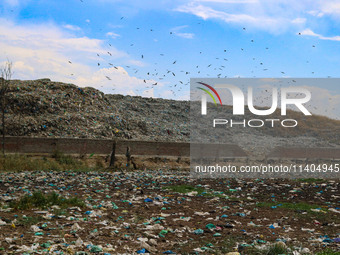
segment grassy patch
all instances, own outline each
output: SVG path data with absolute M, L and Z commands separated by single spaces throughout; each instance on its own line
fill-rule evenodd
M 94 169 L 89 167 L 85 163 L 68 155 L 64 155 L 64 153 L 56 152 L 51 155 L 53 157 L 49 159 L 45 157 L 39 158 L 30 157 L 25 155 L 11 154 L 5 156 L 7 157 L 0 156 L 0 171 L 36 171 L 45 170 L 62 171 L 66 170 L 85 171 L 89 171 Z
M 57 150 L 53 152 L 51 156 L 59 163 L 63 165 L 74 165 L 83 164 L 80 161 L 76 160 L 72 157 L 70 155 L 66 155 L 62 152 L 58 150 Z
M 274 255 L 287 254 L 291 254 L 288 251 L 287 247 L 283 246 L 284 245 L 275 244 L 271 246 L 270 246 L 268 250 L 265 254 L 270 255 Z
M 269 246 L 265 249 L 264 250 L 253 247 L 251 247 L 247 249 L 245 254 L 252 255 L 289 255 L 293 253 L 289 251 L 287 246 L 282 245 L 278 243 L 274 244 Z
M 58 163 L 54 161 L 49 161 L 46 159 L 37 159 L 25 156 L 26 155 L 6 155 L 6 157 L 1 156 L 0 159 L 0 170 L 3 171 L 23 171 L 44 170 L 60 170 L 60 167 Z
M 293 212 L 298 212 L 295 215 L 297 218 L 310 221 L 312 219 L 314 219 L 322 222 L 333 221 L 336 223 L 340 223 L 340 221 L 337 216 L 337 215 L 329 213 L 328 214 L 328 210 L 319 205 L 305 203 L 303 202 L 295 203 L 265 202 L 259 202 L 258 204 L 257 202 L 257 207 L 265 207 L 269 208 L 273 206 L 277 206 L 275 207 L 277 208 L 272 210 L 278 210 L 282 208 L 290 210 Z M 322 211 L 318 212 L 311 211 L 311 209 L 316 209 L 318 208 L 322 208 Z M 303 211 L 308 212 L 305 214 L 301 214 L 300 212 Z
M 69 216 L 69 212 L 66 210 L 65 210 L 66 208 L 62 209 L 55 209 L 53 210 L 53 214 L 56 216 L 60 216 L 64 215 L 65 216 Z
M 326 181 L 322 179 L 312 178 L 301 178 L 303 179 L 299 179 L 295 180 L 298 182 L 313 183 L 318 183 Z
M 232 252 L 233 251 L 235 246 L 236 246 L 236 242 L 235 238 L 232 237 L 228 239 L 224 239 L 221 244 L 222 244 L 222 248 L 221 246 L 220 251 L 221 253 L 219 254 L 225 254 L 229 252 Z
M 52 153 L 51 157 L 55 159 L 55 161 L 59 164 L 62 169 L 60 170 L 70 170 L 68 169 L 81 170 L 89 168 L 81 161 L 69 155 L 66 155 L 62 152 L 58 150 L 57 150 Z
M 340 219 L 339 218 L 336 214 L 328 213 L 322 213 L 310 211 L 306 214 L 296 214 L 296 216 L 297 218 L 310 221 L 312 219 L 314 219 L 320 222 L 335 222 L 333 223 L 338 224 L 340 223 Z
M 277 206 L 277 208 L 282 208 L 294 210 L 310 211 L 310 209 L 314 209 L 322 207 L 319 205 L 315 205 L 302 202 L 296 203 L 292 203 L 268 202 L 261 202 L 256 204 L 259 207 L 268 207 Z
M 17 220 L 16 225 L 21 225 L 28 226 L 35 225 L 44 220 L 43 218 L 39 216 L 37 217 L 25 217 L 20 216 Z
M 54 192 L 44 195 L 43 193 L 39 192 L 35 192 L 30 196 L 31 195 L 26 195 L 20 199 L 15 201 L 10 201 L 9 206 L 15 210 L 25 210 L 33 208 L 39 208 L 44 209 L 54 205 L 58 205 L 62 208 L 66 208 L 70 206 L 76 206 L 83 207 L 85 206 L 84 202 L 80 199 L 76 197 L 69 198 L 65 198 Z
M 340 251 L 334 251 L 330 249 L 326 249 L 326 250 L 316 253 L 316 255 L 340 255 Z

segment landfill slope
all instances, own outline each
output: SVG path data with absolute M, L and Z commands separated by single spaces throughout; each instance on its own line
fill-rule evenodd
M 48 78 L 39 80 L 28 81 L 12 80 L 7 104 L 6 123 L 6 135 L 17 136 L 91 138 L 99 138 L 110 139 L 114 138 L 153 141 L 190 142 L 190 101 L 182 101 L 107 94 L 91 87 L 81 88 L 76 85 L 50 81 Z M 281 128 L 228 128 L 215 130 L 230 143 L 237 144 L 252 156 L 262 156 L 268 154 L 275 146 L 316 147 L 340 146 L 340 121 L 320 116 L 314 116 L 307 118 L 302 114 L 297 112 L 291 112 L 292 116 L 299 121 L 299 126 L 293 129 Z M 201 132 L 207 132 L 202 128 L 193 128 L 192 137 L 204 137 Z M 233 118 L 231 106 L 223 106 L 225 110 L 225 119 Z M 279 109 L 270 118 L 280 119 Z M 243 118 L 248 119 L 254 118 L 248 110 Z
M 189 103 L 182 101 L 167 100 L 116 95 L 106 95 L 102 92 L 91 87 L 81 88 L 75 85 L 58 82 L 53 82 L 48 79 L 27 81 L 13 80 L 8 95 L 6 119 L 6 135 L 15 136 L 54 137 L 91 138 L 103 138 L 110 139 L 115 138 L 160 141 L 189 141 L 189 128 L 188 119 Z
M 81 88 L 74 85 L 57 82 L 52 82 L 48 79 L 41 79 L 32 81 L 23 81 L 15 80 L 11 82 L 12 87 L 8 95 L 6 121 L 6 135 L 15 136 L 59 137 L 90 138 L 101 138 L 124 137 L 126 128 L 126 123 L 117 113 L 117 107 L 109 102 L 103 93 L 91 87 Z
M 188 101 L 181 101 L 161 99 L 147 98 L 137 96 L 109 95 L 106 96 L 110 102 L 118 107 L 118 114 L 126 120 L 128 124 L 126 132 L 127 132 L 130 138 L 135 139 L 159 141 L 189 141 L 190 137 L 190 131 L 189 115 L 190 105 Z

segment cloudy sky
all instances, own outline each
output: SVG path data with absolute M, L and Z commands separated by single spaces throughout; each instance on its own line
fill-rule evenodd
M 179 99 L 189 99 L 189 78 L 240 77 L 340 77 L 340 2 L 335 0 L 162 0 L 43 0 L 0 0 L 0 61 L 2 66 L 7 59 L 13 62 L 13 78 L 22 79 L 35 79 L 48 77 L 53 80 L 73 83 L 79 86 L 92 86 L 105 92 Z M 340 95 L 340 86 L 331 89 L 320 87 L 324 95 Z

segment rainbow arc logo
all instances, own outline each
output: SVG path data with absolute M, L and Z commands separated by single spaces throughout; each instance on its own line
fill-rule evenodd
M 222 107 L 222 102 L 220 97 L 216 90 L 211 86 L 205 83 L 201 82 L 196 82 L 210 89 L 217 97 Z M 212 93 L 207 89 L 199 87 L 196 87 L 201 90 L 202 90 L 208 94 L 212 99 L 215 104 L 216 106 L 217 104 L 217 103 Z

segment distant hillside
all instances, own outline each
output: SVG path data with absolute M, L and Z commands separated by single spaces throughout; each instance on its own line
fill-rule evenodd
M 189 115 L 190 105 L 188 101 L 180 101 L 116 95 L 106 95 L 91 87 L 81 88 L 74 85 L 57 82 L 53 82 L 48 79 L 41 79 L 32 81 L 25 81 L 13 80 L 8 103 L 8 112 L 6 116 L 7 127 L 6 134 L 13 136 L 64 137 L 95 138 L 113 138 L 161 141 L 189 141 L 190 137 Z M 259 152 L 264 153 L 266 149 L 261 150 L 257 148 L 267 148 L 269 142 L 273 147 L 284 144 L 298 146 L 336 146 L 340 144 L 340 121 L 330 119 L 320 116 L 307 117 L 297 112 L 290 112 L 289 116 L 298 120 L 300 125 L 296 128 L 290 129 L 285 128 L 237 129 L 223 131 L 229 137 L 229 141 L 238 144 L 246 150 L 255 154 Z M 226 118 L 232 118 L 231 106 L 224 106 L 226 110 Z M 280 118 L 278 111 L 269 117 Z M 252 118 L 248 111 L 244 118 Z

